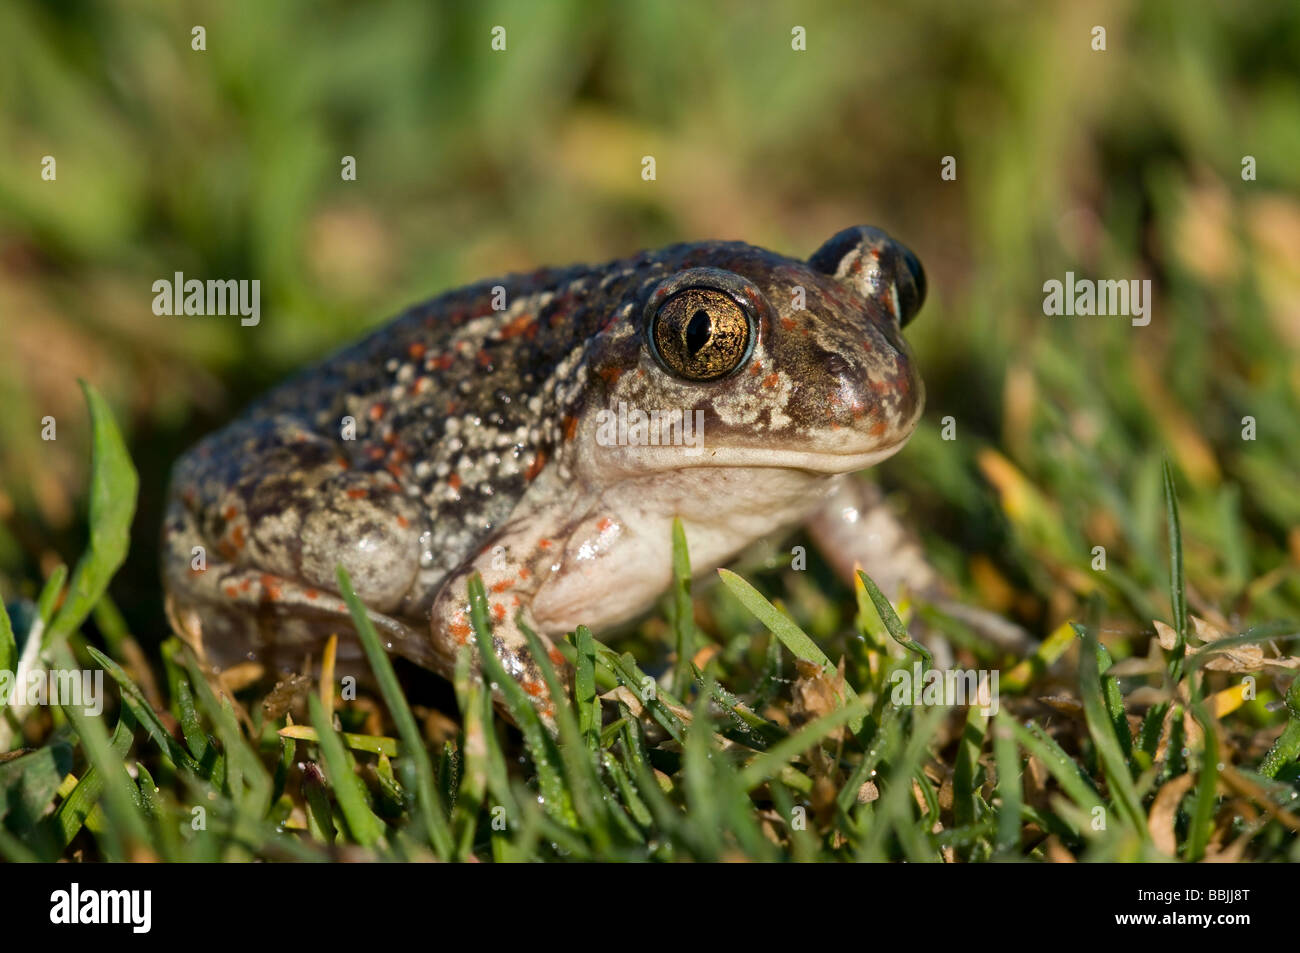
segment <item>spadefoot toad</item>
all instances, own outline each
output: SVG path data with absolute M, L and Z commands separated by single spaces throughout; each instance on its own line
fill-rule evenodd
M 252 659 L 272 668 L 297 670 L 331 633 L 350 634 L 347 611 L 336 590 L 335 566 L 342 563 L 392 651 L 448 676 L 461 646 L 472 640 L 466 581 L 479 572 L 489 593 L 496 653 L 544 711 L 550 702 L 517 621 L 522 619 L 546 639 L 585 624 L 597 630 L 642 613 L 670 582 L 671 522 L 682 519 L 695 569 L 704 572 L 724 563 L 749 542 L 833 505 L 842 514 L 845 476 L 887 458 L 908 440 L 923 409 L 923 386 L 900 331 L 919 311 L 927 288 L 922 267 L 910 251 L 879 229 L 854 226 L 835 235 L 805 261 L 733 241 L 680 244 L 599 265 L 548 269 L 481 282 L 417 305 L 347 349 L 285 383 L 182 457 L 175 467 L 164 526 L 164 579 L 174 628 L 217 667 Z

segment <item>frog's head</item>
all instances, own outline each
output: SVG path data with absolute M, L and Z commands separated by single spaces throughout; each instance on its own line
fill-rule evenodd
M 923 386 L 900 331 L 920 310 L 926 291 L 924 272 L 912 252 L 880 230 L 859 225 L 836 234 L 804 262 L 735 242 L 679 246 L 641 284 L 631 321 L 620 330 L 621 346 L 609 348 L 592 366 L 606 383 L 598 402 L 606 428 L 598 442 L 628 470 L 697 465 L 788 468 L 819 473 L 842 473 L 867 467 L 896 452 L 914 431 L 923 407 Z M 661 413 L 657 445 L 639 441 L 637 412 Z M 703 423 L 703 434 L 691 429 L 685 442 L 662 425 L 680 411 L 688 428 Z

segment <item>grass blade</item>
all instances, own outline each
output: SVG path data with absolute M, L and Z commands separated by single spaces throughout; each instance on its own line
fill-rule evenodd
M 1188 623 L 1183 561 L 1183 553 L 1180 518 L 1172 470 L 1167 458 L 1162 461 L 1162 473 L 1166 507 L 1170 556 L 1170 596 L 1176 640 L 1174 647 L 1169 653 L 1168 661 L 1170 678 L 1175 684 L 1182 679 Z
M 385 837 L 386 827 L 374 813 L 369 805 L 365 785 L 355 772 L 339 735 L 326 718 L 324 707 L 317 695 L 309 694 L 308 701 L 310 717 L 318 735 L 318 742 L 329 780 L 349 831 L 354 839 L 365 847 L 378 844 Z
M 682 699 L 693 679 L 691 667 L 695 652 L 694 612 L 691 594 L 691 569 L 684 527 L 679 518 L 674 518 L 672 527 L 673 599 L 672 622 L 676 637 L 676 659 L 673 682 L 673 692 Z
M 1113 798 L 1117 800 L 1121 817 L 1143 838 L 1149 836 L 1144 815 L 1128 764 L 1116 733 L 1116 727 L 1107 709 L 1098 666 L 1098 644 L 1090 630 L 1084 629 L 1082 633 L 1084 644 L 1080 656 L 1080 692 L 1087 726 L 1098 753 L 1100 765 Z
M 138 477 L 108 405 L 91 384 L 82 381 L 82 387 L 90 412 L 92 435 L 92 452 L 88 548 L 77 564 L 70 581 L 66 598 L 43 637 L 42 650 L 46 651 L 65 640 L 87 617 L 105 590 L 109 581 L 125 558 L 129 540 L 129 528 L 135 509 L 138 486 Z
M 923 658 L 926 664 L 933 665 L 933 658 L 930 652 L 909 636 L 904 625 L 890 602 L 876 584 L 866 573 L 860 569 L 855 573 L 866 589 L 876 610 L 890 635 L 899 645 Z
M 451 835 L 442 801 L 435 784 L 431 760 L 392 665 L 383 647 L 364 606 L 356 595 L 345 569 L 340 565 L 336 570 L 339 591 L 348 607 L 362 647 L 397 730 L 406 753 L 412 760 L 415 772 L 416 802 L 431 845 L 439 858 L 451 858 L 453 850 Z
M 830 660 L 816 643 L 796 624 L 772 605 L 762 594 L 744 579 L 730 570 L 719 568 L 717 572 L 724 584 L 749 611 L 797 658 L 816 664 L 829 676 L 834 676 L 836 671 Z M 852 732 L 860 732 L 863 721 L 861 715 L 867 710 L 862 707 L 854 717 L 850 725 Z M 846 683 L 845 688 L 850 700 L 857 700 L 856 691 Z

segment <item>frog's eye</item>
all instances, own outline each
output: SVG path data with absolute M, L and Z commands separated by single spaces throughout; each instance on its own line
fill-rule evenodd
M 908 248 L 880 229 L 869 226 L 854 226 L 838 233 L 822 245 L 808 260 L 812 267 L 854 288 L 867 300 L 883 300 L 902 328 L 911 322 L 920 311 L 925 299 L 927 287 L 926 276 L 916 255 Z
M 900 316 L 900 326 L 906 326 L 919 312 L 925 300 L 927 288 L 925 273 L 918 258 L 910 249 L 900 243 L 896 243 L 911 282 L 904 281 L 898 284 Z
M 650 337 L 656 357 L 672 373 L 691 381 L 713 381 L 732 373 L 746 360 L 752 349 L 755 324 L 748 312 L 728 294 L 709 288 L 686 288 L 671 296 L 660 305 L 651 320 Z

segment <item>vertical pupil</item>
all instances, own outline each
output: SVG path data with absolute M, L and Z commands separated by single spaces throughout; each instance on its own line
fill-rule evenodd
M 711 336 L 711 320 L 707 312 L 701 309 L 696 311 L 688 324 L 686 331 L 686 344 L 689 352 L 693 357 L 707 344 Z

